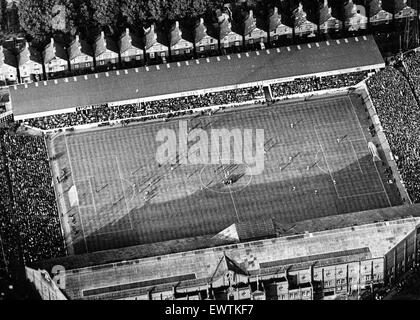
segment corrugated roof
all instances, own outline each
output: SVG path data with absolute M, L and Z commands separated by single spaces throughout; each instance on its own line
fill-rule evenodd
M 300 76 L 319 73 L 384 64 L 383 59 L 375 42 L 371 35 L 357 40 L 351 38 L 346 42 L 342 41 L 338 43 L 334 41 L 324 42 L 310 46 L 303 45 L 286 48 L 265 50 L 246 54 L 215 57 L 194 61 L 175 63 L 171 63 L 168 69 L 166 65 L 154 66 L 126 70 L 128 72 L 111 72 L 92 75 L 74 77 L 52 81 L 47 81 L 45 85 L 34 86 L 36 84 L 19 85 L 11 88 L 11 98 L 13 111 L 15 116 L 46 112 L 74 107 L 130 100 L 161 95 L 256 82 L 266 80 Z

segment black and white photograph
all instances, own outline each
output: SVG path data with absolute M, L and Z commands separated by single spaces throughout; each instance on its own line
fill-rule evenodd
M 0 306 L 15 301 L 65 300 L 70 304 L 78 300 L 130 300 L 137 307 L 150 305 L 151 319 L 218 319 L 228 316 L 244 319 L 264 318 L 294 300 L 372 300 L 420 300 L 420 0 L 0 0 Z

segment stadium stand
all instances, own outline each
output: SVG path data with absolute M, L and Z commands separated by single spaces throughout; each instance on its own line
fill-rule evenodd
M 415 263 L 415 252 L 420 240 L 418 226 L 420 219 L 419 205 L 408 205 L 397 207 L 374 210 L 298 222 L 293 229 L 288 226 L 282 226 L 278 228 L 290 230 L 278 238 L 234 244 L 186 252 L 172 253 L 146 258 L 96 265 L 90 257 L 96 256 L 95 261 L 106 261 L 97 257 L 99 255 L 106 256 L 106 252 L 90 254 L 40 262 L 32 267 L 48 270 L 54 265 L 59 264 L 66 268 L 64 293 L 71 299 L 183 299 L 186 295 L 193 299 L 215 299 L 226 298 L 225 289 L 231 287 L 234 299 L 251 298 L 253 292 L 263 290 L 267 299 L 281 299 L 282 294 L 288 295 L 282 299 L 315 299 L 333 292 L 346 292 L 358 290 L 358 283 L 362 288 L 390 281 L 400 273 Z M 288 288 L 284 293 L 277 287 L 283 277 Z M 118 280 L 106 275 L 118 271 Z M 135 247 L 125 252 L 135 252 Z
M 15 120 L 24 120 L 24 119 L 74 111 L 78 107 L 106 104 L 113 105 L 121 105 L 152 100 L 158 100 L 188 95 L 256 86 L 290 80 L 305 76 L 317 75 L 321 76 L 384 68 L 384 62 L 372 36 L 364 36 L 360 38 L 350 38 L 345 41 L 327 41 L 314 44 L 266 50 L 176 63 L 95 74 L 14 86 L 10 87 L 10 99 L 12 104 Z
M 375 107 L 386 135 L 406 188 L 413 202 L 420 202 L 420 143 L 419 139 L 420 133 L 419 125 L 420 121 L 420 108 L 407 80 L 398 70 L 392 67 L 387 68 L 376 74 L 367 81 L 367 84 Z M 409 66 L 409 71 L 414 66 L 410 59 Z
M 6 261 L 10 261 L 11 257 L 16 258 L 18 249 L 17 244 L 20 244 L 24 260 L 28 262 L 65 255 L 54 191 L 51 184 L 51 175 L 43 137 L 38 137 L 17 135 L 3 130 L 0 134 L 1 168 L 0 172 L 3 176 L 0 181 L 1 199 L 3 210 L 0 211 L 0 233 L 6 249 L 5 256 Z
M 174 98 L 114 106 L 110 106 L 106 104 L 95 106 L 87 106 L 74 112 L 29 119 L 25 121 L 28 125 L 46 130 L 71 127 L 81 125 L 92 124 L 111 121 L 132 119 L 141 117 L 139 120 L 145 121 L 151 119 L 169 117 L 184 114 L 195 109 L 218 106 L 223 106 L 247 102 L 251 103 L 257 101 L 264 100 L 263 92 L 261 87 L 251 87 L 249 88 L 235 89 L 189 96 L 178 98 Z M 292 81 L 271 85 L 274 98 L 286 97 L 291 95 L 330 89 L 354 86 L 368 76 L 368 72 L 364 71 L 345 74 L 321 77 L 313 77 L 296 79 Z
M 50 295 L 62 299 L 229 299 L 230 295 L 235 299 L 316 299 L 332 294 L 348 293 L 373 286 L 391 282 L 418 261 L 420 205 L 408 205 L 346 214 L 280 225 L 274 219 L 237 223 L 230 226 L 236 237 L 203 236 L 64 257 L 65 253 L 49 166 L 43 138 L 1 132 L 0 190 L 5 196 L 0 198 L 0 204 L 6 208 L 0 215 L 0 236 L 8 245 L 8 250 L 18 250 L 12 243 L 21 242 L 25 261 L 31 268 L 26 269 L 29 278 L 40 283 L 52 282 L 48 275 L 54 265 L 65 266 L 65 285 L 60 293 L 54 284 L 44 290 L 46 299 Z M 296 94 L 353 86 L 366 78 L 370 72 L 385 67 L 372 36 L 338 42 L 334 41 L 207 59 L 42 82 L 11 87 L 10 95 L 16 120 L 46 130 L 125 119 L 125 124 L 137 117 L 147 120 L 189 113 L 199 108 L 252 102 L 263 97 L 263 88 L 269 88 L 275 99 Z M 367 80 L 370 93 L 383 125 L 408 191 L 414 203 L 419 201 L 419 175 L 418 138 L 419 108 L 406 80 L 396 69 L 387 68 Z M 416 61 L 407 61 L 407 70 L 416 69 Z M 6 252 L 5 261 L 18 252 Z M 315 50 L 318 59 L 307 59 Z
M 51 129 L 76 126 L 93 123 L 98 123 L 116 120 L 122 120 L 141 117 L 141 121 L 180 114 L 182 114 L 193 109 L 247 102 L 252 102 L 263 97 L 263 93 L 261 88 L 255 87 L 250 88 L 236 89 L 212 93 L 160 100 L 116 106 L 109 106 L 105 104 L 97 106 L 87 106 L 87 107 L 75 112 L 30 119 L 26 122 L 31 126 L 43 129 Z
M 354 72 L 346 74 L 319 77 L 299 78 L 292 81 L 285 82 L 271 85 L 272 90 L 274 98 L 292 95 L 302 93 L 318 91 L 344 87 L 350 87 L 355 85 L 368 77 L 368 71 L 363 71 L 361 72 Z

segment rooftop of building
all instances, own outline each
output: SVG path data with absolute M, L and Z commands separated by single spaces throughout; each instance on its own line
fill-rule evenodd
M 93 49 L 91 45 L 86 41 L 84 39 L 80 39 L 80 38 L 77 34 L 71 43 L 68 49 L 69 59 L 72 60 L 81 55 L 87 55 L 91 57 L 93 57 Z
M 121 102 L 149 97 L 223 87 L 248 84 L 257 82 L 333 72 L 352 69 L 357 70 L 385 65 L 383 59 L 373 37 L 369 36 L 359 37 L 294 46 L 237 54 L 139 68 L 94 74 L 13 86 L 10 88 L 13 112 L 15 116 L 24 116 L 43 113 L 89 105 L 95 105 L 114 102 Z
M 282 272 L 290 268 L 307 268 L 309 264 L 329 265 L 375 258 L 381 258 L 411 232 L 415 230 L 420 221 L 420 204 L 383 209 L 379 209 L 312 220 L 298 222 L 292 230 L 283 233 L 280 237 L 262 240 L 218 246 L 211 248 L 167 254 L 146 258 L 129 260 L 87 267 L 82 264 L 75 268 L 66 263 L 74 259 L 84 262 L 89 261 L 89 256 L 101 254 L 97 253 L 71 257 L 41 263 L 37 266 L 48 270 L 55 264 L 60 264 L 67 268 L 65 293 L 71 298 L 105 298 L 111 295 L 128 296 L 134 292 L 146 292 L 152 288 L 156 290 L 167 290 L 174 286 L 203 286 L 220 278 L 225 272 L 230 271 L 240 275 L 264 275 Z

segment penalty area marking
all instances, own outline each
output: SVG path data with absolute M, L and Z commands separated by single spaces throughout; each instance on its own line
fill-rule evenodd
M 69 159 L 69 166 L 70 166 L 72 181 L 74 178 L 74 173 L 72 165 L 72 160 L 70 154 L 70 152 L 67 139 L 67 135 L 65 134 L 64 133 L 64 138 L 66 146 L 68 161 Z M 77 205 L 79 217 L 81 224 L 81 228 L 84 241 L 85 245 L 86 253 L 89 253 L 86 237 L 84 230 L 84 226 L 80 209 L 79 205 Z M 73 184 L 77 191 L 77 187 L 73 180 Z
M 118 174 L 120 179 L 120 182 L 122 189 L 124 200 L 126 206 L 127 214 L 130 224 L 131 230 L 133 230 L 133 225 L 131 220 L 129 207 L 127 201 L 127 199 L 125 195 L 124 185 L 123 185 L 120 167 L 119 163 L 118 156 L 115 156 L 116 161 L 117 165 Z
M 336 186 L 335 179 L 334 179 L 332 174 L 326 157 L 324 152 L 323 147 L 321 143 L 316 129 L 314 125 L 314 129 L 317 140 L 324 159 L 327 166 L 328 172 L 332 181 L 332 182 L 334 186 L 335 191 L 338 197 L 340 198 L 340 195 L 338 191 Z
M 367 145 L 368 143 L 366 137 L 363 132 L 363 129 L 359 120 L 359 117 L 358 117 L 353 103 L 350 97 L 348 96 L 346 97 L 349 99 L 352 111 L 359 126 L 359 128 L 364 139 L 366 143 Z M 377 173 L 378 177 L 379 180 L 382 186 L 384 192 L 388 201 L 390 207 L 392 207 L 392 206 L 391 202 L 387 193 L 381 177 L 378 170 L 376 163 L 372 156 L 372 161 Z

